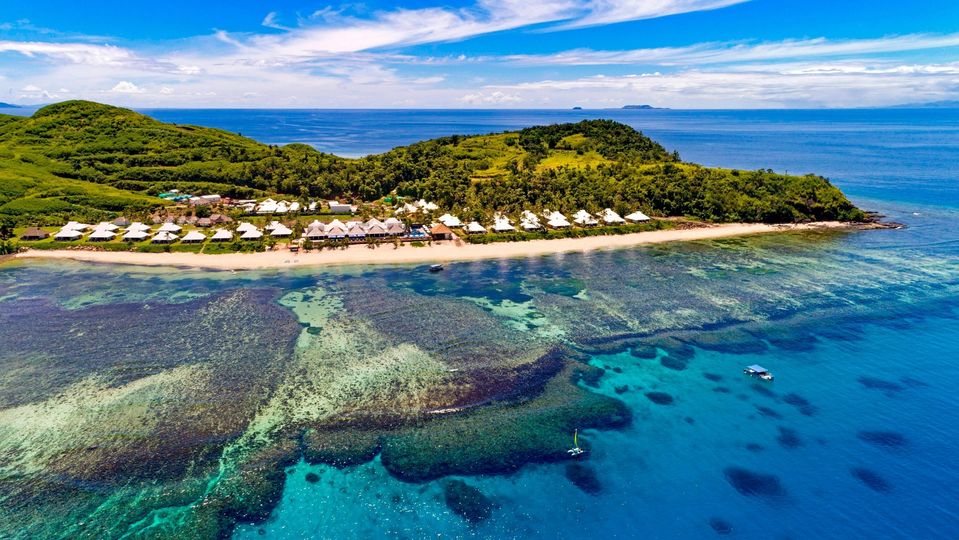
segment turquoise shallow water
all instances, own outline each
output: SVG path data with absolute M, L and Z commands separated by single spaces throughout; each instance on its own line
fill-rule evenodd
M 635 537 L 674 538 L 955 538 L 959 529 L 959 474 L 955 464 L 959 337 L 959 218 L 952 170 L 959 146 L 949 122 L 902 113 L 845 115 L 703 114 L 698 130 L 691 114 L 655 117 L 685 157 L 732 167 L 764 166 L 762 153 L 778 168 L 829 173 L 863 205 L 908 225 L 906 229 L 848 233 L 787 234 L 526 259 L 452 264 L 440 275 L 418 267 L 307 269 L 233 274 L 70 264 L 6 264 L 0 270 L 0 535 L 23 538 L 172 536 L 220 488 L 230 492 L 231 478 L 258 478 L 280 471 L 278 502 L 263 522 L 237 526 L 235 538 L 424 537 L 530 538 Z M 453 511 L 444 497 L 448 478 L 411 484 L 392 477 L 381 459 L 342 468 L 279 460 L 250 472 L 240 466 L 262 441 L 283 443 L 283 425 L 437 405 L 472 369 L 498 369 L 493 386 L 508 386 L 505 367 L 534 358 L 558 343 L 577 359 L 603 370 L 602 377 L 580 388 L 625 402 L 633 421 L 622 429 L 583 429 L 582 438 L 590 449 L 572 483 L 566 462 L 533 463 L 508 474 L 455 476 L 481 491 L 493 504 L 489 519 L 471 525 Z M 763 384 L 741 376 L 742 366 L 757 362 L 775 371 L 777 381 Z M 476 439 L 482 425 L 466 423 L 449 444 Z M 454 126 L 506 121 L 469 114 L 450 120 Z M 335 137 L 337 128 L 312 127 L 317 141 Z

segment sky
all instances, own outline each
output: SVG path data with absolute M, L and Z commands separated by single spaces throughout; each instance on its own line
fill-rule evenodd
M 303 0 L 123 0 L 37 0 L 0 2 L 0 101 L 27 105 L 82 98 L 130 107 L 226 108 L 607 108 L 639 103 L 672 108 L 786 108 L 867 107 L 959 99 L 959 0 L 514 0 L 407 0 L 401 3 L 369 2 L 333 4 Z

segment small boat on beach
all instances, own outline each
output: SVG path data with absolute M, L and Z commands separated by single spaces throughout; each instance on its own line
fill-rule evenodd
M 744 368 L 744 373 L 750 376 L 759 378 L 763 380 L 770 381 L 774 380 L 774 376 L 770 371 L 763 367 L 759 365 L 751 365 Z
M 444 270 L 444 268 L 442 264 L 431 264 L 429 268 L 429 272 L 434 273 L 439 272 Z
M 586 451 L 578 446 L 578 429 L 574 431 L 574 447 L 566 451 L 572 457 L 578 457 Z

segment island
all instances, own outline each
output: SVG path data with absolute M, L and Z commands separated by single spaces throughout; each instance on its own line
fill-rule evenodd
M 609 120 L 587 120 L 484 135 L 453 135 L 399 147 L 382 154 L 349 160 L 302 144 L 268 145 L 219 129 L 163 123 L 131 110 L 84 101 L 70 101 L 43 107 L 29 117 L 0 115 L 0 218 L 4 252 L 27 250 L 25 256 L 56 256 L 138 264 L 165 263 L 238 268 L 285 264 L 289 254 L 340 250 L 352 254 L 310 259 L 318 264 L 460 260 L 628 246 L 644 243 L 768 232 L 786 228 L 839 227 L 869 221 L 869 216 L 851 202 L 823 176 L 711 168 L 689 163 L 632 127 Z M 197 254 L 257 253 L 267 251 L 284 253 L 272 257 L 252 255 L 213 263 Z M 399 246 L 430 247 L 415 254 Z M 384 244 L 393 246 L 398 253 L 372 249 Z M 178 259 L 155 257 L 160 253 L 181 253 Z M 127 230 L 133 224 L 144 228 L 138 232 Z

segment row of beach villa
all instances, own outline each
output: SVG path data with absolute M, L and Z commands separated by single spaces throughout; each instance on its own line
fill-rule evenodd
M 561 230 L 570 228 L 574 225 L 581 227 L 595 227 L 600 225 L 611 226 L 623 225 L 627 223 L 643 223 L 651 219 L 641 211 L 637 211 L 628 215 L 625 218 L 608 208 L 594 215 L 581 209 L 573 216 L 572 222 L 563 214 L 556 211 L 545 210 L 539 214 L 526 210 L 522 212 L 518 221 L 519 229 L 529 233 L 549 229 Z M 469 234 L 481 234 L 486 233 L 490 230 L 495 233 L 510 233 L 519 230 L 512 219 L 500 213 L 495 214 L 493 222 L 488 228 L 476 221 L 463 224 L 459 218 L 448 213 L 438 218 L 439 222 L 450 228 L 460 228 Z

